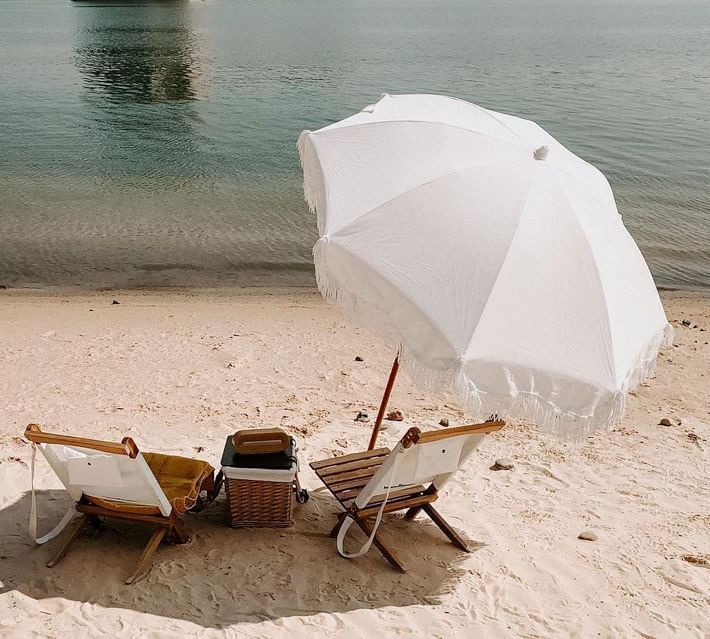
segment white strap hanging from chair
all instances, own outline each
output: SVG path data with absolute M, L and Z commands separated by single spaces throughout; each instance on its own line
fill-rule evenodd
M 76 511 L 73 504 L 65 514 L 60 521 L 51 531 L 40 537 L 37 536 L 37 516 L 36 499 L 34 482 L 37 444 L 33 443 L 31 457 L 31 504 L 29 524 L 29 532 L 30 536 L 35 543 L 39 545 L 46 543 L 60 534 L 72 519 Z
M 346 558 L 357 558 L 367 553 L 373 543 L 392 489 L 393 483 L 397 475 L 398 468 L 402 455 L 399 451 L 402 447 L 399 444 L 393 455 L 391 468 L 388 474 L 386 493 L 377 515 L 369 537 L 365 543 L 359 550 L 354 553 L 347 553 L 344 549 L 344 540 L 348 530 L 355 521 L 351 515 L 347 514 L 339 531 L 336 541 L 336 546 L 340 555 Z

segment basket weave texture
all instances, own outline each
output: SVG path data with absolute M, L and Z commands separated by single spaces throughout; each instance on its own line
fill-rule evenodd
M 227 499 L 227 515 L 230 526 L 234 528 L 251 527 L 289 527 L 293 525 L 294 489 L 293 482 L 282 482 L 236 479 L 225 478 L 225 488 Z

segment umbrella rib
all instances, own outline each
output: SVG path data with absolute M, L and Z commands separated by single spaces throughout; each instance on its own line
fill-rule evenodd
M 528 206 L 528 199 L 534 180 L 534 174 L 530 179 L 526 193 L 523 209 L 519 217 L 514 231 L 510 238 L 506 252 L 500 263 L 500 266 L 489 292 L 482 310 L 468 340 L 467 351 L 470 346 L 477 328 L 487 309 L 491 296 L 492 291 L 495 289 L 516 238 L 523 218 L 527 212 Z
M 425 318 L 431 329 L 439 335 L 442 339 L 451 349 L 452 353 L 457 353 L 456 349 L 450 342 L 445 335 L 439 328 L 434 320 L 429 314 L 427 310 L 420 305 L 409 295 L 400 290 L 399 291 L 402 297 L 410 303 Z M 354 260 L 361 264 L 365 269 L 386 282 L 389 286 L 394 286 L 393 282 L 383 273 L 373 268 L 358 255 L 350 251 L 344 246 L 336 244 L 339 249 L 346 252 Z M 378 313 L 385 314 L 389 319 L 390 315 L 386 308 L 373 302 L 365 301 L 365 305 L 376 308 Z M 402 337 L 403 333 L 395 323 L 389 320 L 390 324 L 395 327 L 400 345 L 405 344 Z M 357 298 L 356 294 L 339 282 L 337 286 L 345 288 L 349 296 Z M 346 310 L 346 307 L 341 306 L 342 310 L 349 314 Z M 379 332 L 382 338 L 387 333 Z M 411 346 L 406 344 L 407 348 L 411 350 Z M 359 319 L 355 316 L 353 319 Z
M 319 131 L 312 132 L 311 135 L 316 136 L 325 136 L 329 134 L 334 134 L 344 129 L 353 129 L 367 127 L 374 127 L 379 125 L 406 124 L 425 124 L 456 129 L 468 133 L 479 136 L 492 138 L 499 142 L 507 144 L 519 150 L 520 146 L 502 138 L 497 137 L 489 133 L 485 133 L 459 125 L 445 122 L 436 122 L 431 120 L 419 119 L 399 119 L 397 120 L 384 120 L 372 122 L 363 122 L 333 129 L 326 129 Z M 509 127 L 496 119 L 497 122 L 507 130 L 524 142 L 523 138 Z
M 490 117 L 497 123 L 505 128 L 522 141 L 525 142 L 525 138 L 498 118 L 492 111 L 475 103 L 453 96 L 445 96 L 449 99 L 453 101 L 461 102 L 468 106 L 472 106 Z M 518 117 L 511 114 L 505 114 L 514 117 Z
M 512 133 L 514 135 L 523 142 L 526 140 L 517 132 L 494 115 L 493 112 L 478 105 L 474 104 L 475 107 L 486 114 L 496 122 Z
M 572 216 L 581 233 L 583 240 L 586 244 L 592 256 L 592 263 L 600 284 L 601 295 L 605 310 L 606 324 L 606 331 L 611 349 L 611 357 L 607 352 L 607 362 L 613 383 L 616 384 L 617 380 L 616 377 L 615 362 L 613 361 L 614 345 L 613 335 L 611 331 L 611 320 L 606 293 L 601 276 L 594 251 L 585 231 L 576 215 Z M 571 202 L 565 190 L 563 182 L 559 178 L 554 171 L 549 171 L 553 178 L 558 184 L 562 196 L 572 211 L 576 210 Z
M 421 188 L 432 184 L 438 181 L 463 172 L 471 170 L 475 170 L 484 167 L 491 167 L 504 162 L 508 160 L 501 160 L 500 162 L 496 162 L 486 165 L 469 165 L 455 169 L 434 177 L 418 184 L 407 190 L 402 192 L 372 208 L 331 233 L 330 238 L 334 237 L 346 231 L 364 219 L 377 212 L 384 207 L 414 192 Z
M 469 107 L 472 106 L 492 119 L 522 141 L 525 142 L 525 139 L 518 133 L 494 115 L 494 112 L 479 105 L 454 96 L 444 96 L 449 100 L 462 103 Z M 390 97 L 397 97 L 395 94 Z
M 577 179 L 563 166 L 561 162 L 558 161 L 554 166 L 554 168 L 564 173 L 569 179 L 573 179 L 577 183 Z M 600 205 L 604 206 L 605 204 L 598 194 L 595 192 L 589 192 L 585 193 L 590 197 L 594 198 Z M 581 163 L 594 170 L 599 170 L 592 165 L 580 159 L 580 163 Z M 574 161 L 570 159 L 566 161 Z M 613 199 L 613 191 L 611 194 Z M 560 184 L 564 184 L 561 181 Z

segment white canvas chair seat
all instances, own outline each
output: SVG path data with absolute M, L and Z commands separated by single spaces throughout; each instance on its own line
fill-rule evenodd
M 127 583 L 131 583 L 149 567 L 151 555 L 168 532 L 180 542 L 188 541 L 189 535 L 178 515 L 199 504 L 201 493 L 206 490 L 211 498 L 216 494 L 213 468 L 207 462 L 153 453 L 142 454 L 131 438 L 124 438 L 120 444 L 43 432 L 37 424 L 30 424 L 24 434 L 33 443 L 32 462 L 32 507 L 30 519 L 30 533 L 36 542 L 41 544 L 57 536 L 78 511 L 82 516 L 80 522 L 49 566 L 57 565 L 86 523 L 97 523 L 101 516 L 157 524 L 157 529 Z M 74 501 L 74 506 L 54 529 L 42 537 L 37 537 L 37 521 L 34 483 L 35 449 L 39 449 Z
M 480 443 L 486 433 L 497 431 L 505 424 L 501 420 L 422 433 L 418 428 L 410 428 L 392 451 L 384 448 L 329 459 L 311 463 L 312 468 L 345 510 L 331 534 L 337 538 L 338 553 L 349 558 L 360 556 L 374 543 L 388 560 L 399 569 L 404 570 L 402 563 L 392 550 L 386 547 L 376 533 L 383 514 L 407 509 L 407 518 L 411 519 L 423 509 L 455 545 L 464 550 L 468 550 L 466 543 L 430 505 L 438 498 L 438 492 L 462 465 Z M 368 541 L 357 553 L 347 554 L 343 548 L 345 534 L 352 523 L 357 523 L 369 536 Z

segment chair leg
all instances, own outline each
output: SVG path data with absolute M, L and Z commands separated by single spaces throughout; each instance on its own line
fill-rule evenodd
M 152 556 L 168 531 L 168 527 L 160 526 L 153 534 L 140 557 L 131 575 L 126 579 L 125 584 L 130 585 L 145 573 L 150 566 L 152 560 Z
M 435 510 L 431 504 L 425 504 L 423 509 L 454 545 L 464 551 L 470 552 L 470 549 L 467 544 L 454 528 L 450 526 L 440 514 Z
M 411 520 L 415 518 L 419 514 L 423 508 L 423 506 L 417 506 L 410 508 L 406 511 L 405 516 L 405 520 Z M 437 489 L 432 482 L 425 492 L 425 494 L 433 495 L 437 495 Z
M 335 525 L 331 531 L 329 536 L 332 538 L 336 538 L 340 529 L 344 523 L 346 515 L 344 512 L 338 515 L 337 521 Z
M 58 564 L 63 559 L 71 545 L 75 542 L 89 520 L 88 515 L 83 514 L 76 526 L 69 536 L 66 539 L 55 556 L 47 563 L 47 567 L 52 567 Z
M 373 542 L 374 544 L 385 558 L 396 568 L 403 573 L 407 571 L 399 558 L 399 557 L 382 542 L 378 535 L 375 535 Z M 372 534 L 372 527 L 369 521 L 358 519 L 355 520 L 358 525 L 368 537 Z
M 172 516 L 171 523 L 171 530 L 174 534 L 176 541 L 176 543 L 180 544 L 188 542 L 190 539 L 190 533 L 184 523 L 182 519 L 175 515 Z
M 405 519 L 410 520 L 414 519 L 419 513 L 422 509 L 422 507 L 420 506 L 416 506 L 411 508 L 406 511 L 405 515 Z

